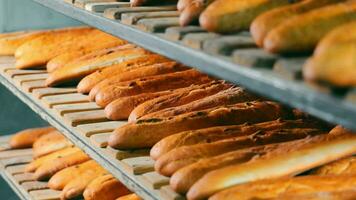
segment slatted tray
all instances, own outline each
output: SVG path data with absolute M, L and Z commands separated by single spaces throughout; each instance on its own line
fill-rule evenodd
M 116 2 L 116 0 L 32 0 L 87 24 L 98 28 L 148 49 L 199 69 L 207 73 L 235 83 L 262 95 L 303 110 L 332 123 L 341 124 L 356 131 L 356 88 L 337 90 L 331 88 L 307 84 L 301 80 L 301 69 L 306 57 L 284 57 L 268 54 L 262 50 L 255 47 L 248 32 L 226 35 L 220 35 L 206 32 L 197 26 L 178 27 L 178 15 L 174 6 L 144 7 L 130 8 L 127 2 Z
M 116 128 L 126 123 L 125 121 L 110 121 L 106 119 L 103 110 L 95 105 L 95 103 L 88 101 L 88 96 L 76 93 L 75 88 L 45 88 L 44 81 L 48 74 L 44 71 L 36 70 L 18 70 L 13 67 L 13 63 L 14 59 L 10 57 L 0 57 L 0 82 L 4 85 L 28 105 L 45 120 L 62 132 L 77 146 L 82 149 L 128 187 L 130 189 L 145 199 L 185 199 L 174 192 L 168 187 L 169 179 L 154 172 L 154 162 L 148 155 L 148 150 L 125 151 L 115 150 L 107 147 L 107 140 L 111 132 Z

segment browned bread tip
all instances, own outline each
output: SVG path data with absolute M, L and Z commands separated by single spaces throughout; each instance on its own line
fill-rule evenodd
M 10 147 L 14 149 L 27 148 L 31 148 L 35 142 L 37 140 L 41 137 L 55 130 L 53 127 L 44 127 L 42 128 L 36 128 L 23 130 L 14 134 L 11 138 L 9 142 Z

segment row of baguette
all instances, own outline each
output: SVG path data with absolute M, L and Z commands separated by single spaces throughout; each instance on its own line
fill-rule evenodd
M 48 188 L 61 191 L 61 199 L 74 199 L 83 196 L 85 200 L 140 200 L 139 197 L 131 192 L 120 182 L 82 151 L 76 147 L 58 131 L 52 127 L 37 128 L 27 129 L 14 134 L 9 142 L 11 149 L 19 149 L 32 148 L 34 160 L 25 167 L 25 172 L 32 173 L 35 180 L 42 181 L 48 181 Z
M 151 148 L 150 156 L 155 160 L 155 168 L 158 173 L 171 177 L 170 184 L 175 191 L 187 195 L 187 199 L 230 199 L 226 195 L 242 195 L 238 191 L 230 189 L 266 179 L 274 179 L 283 183 L 291 180 L 278 180 L 283 177 L 297 175 L 330 162 L 355 154 L 356 150 L 355 142 L 356 136 L 341 127 L 337 127 L 330 131 L 330 126 L 299 111 L 285 107 L 275 102 L 267 101 L 227 82 L 213 78 L 168 59 L 116 38 L 112 39 L 120 43 L 112 47 L 82 52 L 76 48 L 78 44 L 77 35 L 67 39 L 58 36 L 72 31 L 81 33 L 81 37 L 91 40 L 90 32 L 98 33 L 97 30 L 84 27 L 74 29 L 58 30 L 27 42 L 18 48 L 15 54 L 26 45 L 29 50 L 17 59 L 17 63 L 29 63 L 34 57 L 33 52 L 46 52 L 48 56 L 41 60 L 43 69 L 45 64 L 50 73 L 47 83 L 48 87 L 66 84 L 77 84 L 78 92 L 89 93 L 89 98 L 105 109 L 108 118 L 114 120 L 128 119 L 129 123 L 116 129 L 109 139 L 108 144 L 113 148 L 126 150 Z M 291 182 L 297 179 L 297 185 L 306 182 L 325 186 L 325 188 L 315 187 L 311 190 L 300 190 L 300 195 L 313 195 L 319 192 L 336 192 L 343 193 L 355 184 L 352 179 L 343 187 L 328 187 L 327 178 L 317 176 L 313 177 L 293 178 Z M 286 190 L 272 193 L 269 199 L 292 194 Z M 263 195 L 252 191 L 245 199 L 255 199 L 254 195 Z M 345 179 L 338 174 L 329 175 L 336 179 Z M 62 47 L 69 50 L 64 53 L 56 53 Z M 43 44 L 44 39 L 52 41 L 45 46 Z M 82 45 L 89 49 L 92 43 Z M 237 196 L 241 200 L 245 196 Z

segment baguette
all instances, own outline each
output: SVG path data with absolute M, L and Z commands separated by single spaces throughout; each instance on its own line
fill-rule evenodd
M 192 186 L 187 194 L 188 199 L 204 199 L 212 195 L 217 192 L 236 185 L 268 178 L 277 178 L 295 175 L 313 168 L 327 163 L 356 153 L 356 146 L 354 145 L 356 141 L 356 136 L 352 133 L 348 133 L 342 134 L 336 133 L 334 134 L 330 134 L 312 137 L 309 141 L 302 140 L 300 144 L 295 143 L 288 148 L 277 149 L 261 157 L 256 158 L 246 163 L 235 165 L 212 171 L 205 175 Z M 215 183 L 213 184 L 205 184 L 207 183 Z
M 279 196 L 275 198 L 271 198 L 268 200 L 286 200 L 284 199 L 293 200 L 301 200 L 299 199 L 308 200 L 354 200 L 356 195 L 356 190 L 354 189 L 345 189 L 347 190 L 333 191 L 327 191 L 329 192 L 321 191 L 309 192 L 306 194 L 292 194 L 290 193 L 278 195 Z
M 134 194 L 128 194 L 130 195 L 126 195 L 118 198 L 115 200 L 142 200 L 138 195 Z
M 356 18 L 356 2 L 350 2 L 348 3 L 342 3 L 326 6 L 294 17 L 281 24 L 268 33 L 264 41 L 264 48 L 268 51 L 274 53 L 283 53 L 306 52 L 310 52 L 323 37 L 330 31 L 339 26 L 355 20 Z
M 97 164 L 92 167 L 83 168 L 83 171 L 81 172 L 70 181 L 66 184 L 62 191 L 61 195 L 61 199 L 70 199 L 78 197 L 82 195 L 85 189 L 92 181 L 101 176 L 108 174 L 108 172 L 102 167 L 100 165 L 96 163 Z
M 33 145 L 33 156 L 36 158 L 40 157 L 59 150 L 69 147 L 73 146 L 73 145 L 66 137 L 62 135 L 59 131 L 55 130 L 43 136 L 36 141 Z
M 241 200 L 260 199 L 271 199 L 276 198 L 280 196 L 287 195 L 306 195 L 317 192 L 334 192 L 346 190 L 353 190 L 356 184 L 356 176 L 301 176 L 299 177 L 285 178 L 266 180 L 258 181 L 250 183 L 239 185 L 218 193 L 210 198 L 208 198 L 212 200 L 225 199 L 237 199 Z
M 48 182 L 48 186 L 50 189 L 57 190 L 63 190 L 63 189 L 66 185 L 77 177 L 78 177 L 86 171 L 86 170 L 91 169 L 97 169 L 98 167 L 102 168 L 93 160 L 88 161 L 81 164 L 69 167 L 62 170 L 58 172 L 53 176 L 51 178 Z
M 187 104 L 193 101 L 199 101 L 204 98 L 215 94 L 219 92 L 227 89 L 233 87 L 231 84 L 224 83 L 220 81 L 216 81 L 206 84 L 204 84 L 197 88 L 192 88 L 191 90 L 187 89 L 186 91 L 178 92 L 173 93 L 169 95 L 159 97 L 145 102 L 136 107 L 131 113 L 129 117 L 129 122 L 134 122 L 141 118 L 141 117 L 151 113 L 154 113 L 167 108 L 170 108 Z
M 260 123 L 258 124 L 247 124 L 227 126 L 220 126 L 190 131 L 181 132 L 167 137 L 163 139 L 153 146 L 150 152 L 150 156 L 157 161 L 158 158 L 174 149 L 185 146 L 200 144 L 205 144 L 214 142 L 235 137 L 244 136 L 252 134 L 259 131 L 271 131 L 281 129 L 306 128 L 317 128 L 321 130 L 328 130 L 325 126 L 317 122 L 299 119 L 300 120 L 284 120 L 278 119 L 278 120 Z
M 69 147 L 52 153 L 41 157 L 34 160 L 26 166 L 25 171 L 28 172 L 34 172 L 42 165 L 47 162 L 51 162 L 56 159 L 80 151 L 80 149 L 76 147 Z
M 35 179 L 38 180 L 44 180 L 48 179 L 54 175 L 56 173 L 61 170 L 71 166 L 83 163 L 91 159 L 90 158 L 90 157 L 83 152 L 79 151 L 62 157 L 57 158 L 52 161 L 48 162 L 44 162 L 40 167 L 38 167 L 34 174 Z
M 9 142 L 9 144 L 12 149 L 31 148 L 35 142 L 37 140 L 41 137 L 55 130 L 53 127 L 45 127 L 41 128 L 38 128 L 28 129 L 15 133 L 11 138 Z
M 353 157 L 350 157 L 336 161 L 320 167 L 318 169 L 312 170 L 314 171 L 310 173 L 312 174 L 319 175 L 331 175 L 350 174 L 355 174 L 356 172 L 356 158 L 355 156 L 351 156 Z
M 55 86 L 60 84 L 67 83 L 77 82 L 87 75 L 91 74 L 97 70 L 122 62 L 126 60 L 143 56 L 149 54 L 149 52 L 143 49 L 139 48 L 132 48 L 132 45 L 125 45 L 117 48 L 111 49 L 113 50 L 108 49 L 104 50 L 105 53 L 88 60 L 78 60 L 71 62 L 60 68 L 51 73 L 49 77 L 47 78 L 46 83 L 47 86 Z
M 95 97 L 99 90 L 106 87 L 110 85 L 116 85 L 121 82 L 135 80 L 135 79 L 146 78 L 146 79 L 153 78 L 158 75 L 166 74 L 181 71 L 187 70 L 187 67 L 185 67 L 180 64 L 173 62 L 169 62 L 165 63 L 161 63 L 147 66 L 140 67 L 130 70 L 121 73 L 114 76 L 109 77 L 105 80 L 102 81 L 96 85 L 90 90 L 89 97 L 91 100 L 95 101 Z
M 215 156 L 224 153 L 240 149 L 247 148 L 259 145 L 263 145 L 267 144 L 283 142 L 304 138 L 308 136 L 312 136 L 324 133 L 326 132 L 316 129 L 296 129 L 287 129 L 268 131 L 259 131 L 251 135 L 243 136 L 232 138 L 210 143 L 185 146 L 175 149 L 165 154 L 159 158 L 155 164 L 155 170 L 161 174 L 166 176 L 170 176 L 179 169 L 194 163 L 194 162 L 204 158 Z
M 291 2 L 288 0 L 216 0 L 208 6 L 205 10 L 200 16 L 199 20 L 202 27 L 207 30 L 211 32 L 226 33 L 234 32 L 243 30 L 247 30 L 252 22 L 256 17 L 262 13 L 267 11 L 281 6 L 287 5 Z
M 186 26 L 197 21 L 198 21 L 200 15 L 208 5 L 212 3 L 215 0 L 179 0 L 177 6 L 178 9 L 180 13 L 179 22 L 181 26 Z
M 175 107 L 169 108 L 164 109 L 160 111 L 148 114 L 142 117 L 142 119 L 157 118 L 166 118 L 171 117 L 182 114 L 201 110 L 215 107 L 251 101 L 258 100 L 258 98 L 246 92 L 243 88 L 236 87 L 224 90 L 216 94 L 191 102 L 187 104 Z
M 253 123 L 274 120 L 285 117 L 287 118 L 292 117 L 291 112 L 284 109 L 278 104 L 271 102 L 248 102 L 250 103 L 235 104 L 235 105 L 220 107 L 189 113 L 170 118 L 155 118 L 144 120 L 140 120 L 135 123 L 129 123 L 121 127 L 116 129 L 109 139 L 109 145 L 114 148 L 123 149 L 127 149 L 151 147 L 160 140 L 168 136 L 179 132 L 204 128 L 215 126 L 224 125 L 240 124 L 248 122 Z
M 131 193 L 122 183 L 109 174 L 103 176 L 101 176 L 93 180 L 85 189 L 83 196 L 85 200 L 113 200 L 124 195 L 127 195 Z
M 157 92 L 167 90 L 180 88 L 189 86 L 193 84 L 198 84 L 207 83 L 213 80 L 206 75 L 205 75 L 197 71 L 192 69 L 193 70 L 187 70 L 180 72 L 171 73 L 169 74 L 159 75 L 153 78 L 147 80 L 143 79 L 132 80 L 128 87 L 116 86 L 117 85 L 108 86 L 104 88 L 98 92 L 95 98 L 96 102 L 99 106 L 104 107 L 116 99 L 127 96 L 132 96 L 137 95 L 143 93 Z
M 139 57 L 127 60 L 106 68 L 97 71 L 87 76 L 80 81 L 77 87 L 78 92 L 83 93 L 89 93 L 92 88 L 96 85 L 102 81 L 111 77 L 122 73 L 128 70 L 139 68 L 144 66 L 156 64 L 158 63 L 169 62 L 170 60 L 162 56 L 156 54 L 152 54 L 150 55 L 146 55 Z
M 16 62 L 15 66 L 19 69 L 24 69 L 37 67 L 43 67 L 49 60 L 58 55 L 72 49 L 77 49 L 84 48 L 84 45 L 88 45 L 88 38 L 94 34 L 95 34 L 99 31 L 89 27 L 82 27 L 78 28 L 71 28 L 61 29 L 39 37 L 35 38 L 24 43 L 19 47 L 15 51 Z M 73 43 L 75 40 L 75 44 Z
M 257 45 L 263 47 L 263 42 L 267 34 L 276 27 L 289 19 L 293 17 L 324 6 L 341 2 L 344 0 L 305 0 L 298 3 L 277 8 L 262 14 L 255 19 L 251 25 L 250 30 L 253 37 Z
M 356 23 L 354 22 L 339 27 L 333 30 L 329 33 L 321 40 L 316 49 L 312 58 L 307 61 L 303 68 L 303 74 L 305 79 L 309 81 L 317 81 L 326 82 L 334 85 L 339 87 L 343 87 L 356 86 L 356 71 L 353 67 L 356 65 L 356 61 L 354 57 L 356 49 L 355 44 L 356 35 L 355 33 L 356 27 Z M 339 34 L 347 32 L 349 34 Z

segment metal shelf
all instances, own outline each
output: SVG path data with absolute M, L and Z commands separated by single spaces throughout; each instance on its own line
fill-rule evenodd
M 254 92 L 302 110 L 327 121 L 336 124 L 340 124 L 351 129 L 356 130 L 356 104 L 352 103 L 337 95 L 326 93 L 309 86 L 301 81 L 287 79 L 269 69 L 261 68 L 251 68 L 237 64 L 228 59 L 217 55 L 213 55 L 200 50 L 190 48 L 178 42 L 169 40 L 163 37 L 162 34 L 156 34 L 145 32 L 134 26 L 126 25 L 117 20 L 112 20 L 104 17 L 99 13 L 90 12 L 72 5 L 61 0 L 32 0 L 38 3 L 75 19 L 129 41 L 152 51 L 196 68 L 204 72 L 240 85 Z

